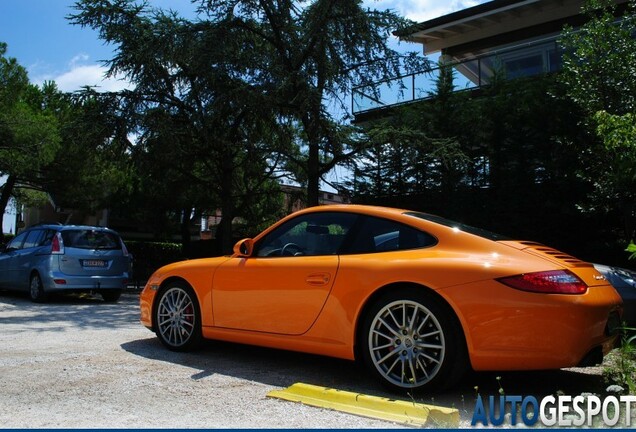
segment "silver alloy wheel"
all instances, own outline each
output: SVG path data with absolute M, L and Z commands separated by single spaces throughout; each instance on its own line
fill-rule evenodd
M 166 291 L 161 298 L 158 306 L 157 315 L 157 324 L 160 337 L 169 345 L 173 347 L 178 347 L 182 346 L 188 342 L 194 334 L 196 322 L 195 313 L 195 306 L 189 293 L 182 288 L 178 287 L 174 287 Z
M 368 337 L 368 346 L 370 355 L 374 365 L 386 381 L 401 388 L 412 388 L 419 387 L 433 379 L 439 371 L 443 363 L 446 350 L 444 335 L 442 328 L 438 320 L 431 311 L 418 302 L 407 300 L 399 300 L 386 305 L 377 314 L 372 321 Z

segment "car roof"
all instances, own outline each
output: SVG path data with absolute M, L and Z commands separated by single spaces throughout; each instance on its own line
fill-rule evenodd
M 37 224 L 31 226 L 27 228 L 28 230 L 35 229 L 50 229 L 58 231 L 77 230 L 84 230 L 105 231 L 114 232 L 112 229 L 105 227 L 86 225 L 73 225 L 51 224 Z

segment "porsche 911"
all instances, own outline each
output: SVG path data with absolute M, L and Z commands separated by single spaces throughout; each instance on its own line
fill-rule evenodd
M 255 237 L 238 241 L 231 256 L 182 261 L 159 268 L 149 279 L 140 297 L 141 323 L 155 332 L 161 343 L 170 350 L 185 351 L 197 347 L 204 338 L 317 354 L 360 361 L 381 383 L 396 391 L 438 390 L 454 385 L 470 367 L 477 371 L 540 370 L 599 364 L 614 345 L 621 319 L 621 297 L 593 265 L 539 243 L 514 240 L 425 213 L 374 206 L 340 205 L 308 208 L 286 217 Z

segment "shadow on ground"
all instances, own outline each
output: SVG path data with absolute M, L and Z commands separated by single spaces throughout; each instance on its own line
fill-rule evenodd
M 117 303 L 108 303 L 103 301 L 99 295 L 83 294 L 60 294 L 52 295 L 47 303 L 34 303 L 30 301 L 27 294 L 4 291 L 0 291 L 0 309 L 4 312 L 0 318 L 0 325 L 23 324 L 28 325 L 29 331 L 47 331 L 64 330 L 75 327 L 92 328 L 115 328 L 128 325 L 139 321 L 139 297 L 137 292 L 124 293 Z M 16 309 L 12 314 L 11 309 Z
M 451 390 L 433 394 L 397 394 L 386 391 L 356 362 L 298 353 L 223 342 L 207 341 L 200 350 L 190 353 L 175 353 L 164 348 L 156 337 L 124 343 L 121 347 L 131 353 L 149 359 L 173 363 L 193 369 L 191 379 L 198 380 L 217 374 L 225 375 L 278 387 L 287 387 L 298 382 L 395 399 L 412 400 L 458 408 L 464 417 L 472 416 L 477 392 L 483 396 L 498 395 L 501 386 L 508 395 L 533 395 L 538 398 L 557 393 L 577 395 L 583 392 L 604 393 L 605 385 L 598 368 L 593 370 L 575 369 L 547 371 L 491 373 L 468 373 L 458 386 Z
M 464 417 L 472 415 L 477 392 L 483 396 L 498 395 L 501 386 L 507 395 L 532 395 L 538 398 L 552 394 L 578 395 L 583 392 L 605 393 L 605 385 L 600 368 L 528 372 L 468 373 L 457 387 L 449 391 L 433 394 L 398 395 L 386 391 L 355 362 L 312 355 L 223 342 L 206 341 L 200 350 L 192 353 L 177 353 L 167 350 L 152 333 L 146 331 L 139 323 L 138 292 L 125 292 L 118 303 L 104 303 L 99 296 L 79 295 L 55 296 L 48 304 L 32 304 L 26 295 L 0 291 L 0 326 L 15 324 L 25 324 L 29 331 L 71 331 L 76 327 L 113 329 L 138 325 L 147 337 L 123 343 L 121 347 L 130 354 L 151 360 L 171 363 L 192 369 L 190 378 L 198 381 L 217 374 L 251 381 L 275 387 L 287 387 L 297 382 L 301 382 L 360 393 L 399 399 L 457 407 Z

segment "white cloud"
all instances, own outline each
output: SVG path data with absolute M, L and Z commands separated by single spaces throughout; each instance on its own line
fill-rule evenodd
M 75 65 L 70 70 L 52 78 L 56 83 L 59 89 L 66 92 L 72 92 L 80 89 L 85 86 L 95 87 L 97 91 L 107 92 L 114 91 L 118 91 L 133 87 L 130 83 L 123 79 L 115 77 L 110 78 L 106 78 L 106 68 L 102 65 Z
M 372 8 L 381 9 L 391 9 L 400 15 L 417 22 L 425 21 L 453 12 L 471 7 L 485 2 L 487 0 L 454 0 L 450 1 L 430 0 L 366 0 L 366 5 Z
M 90 56 L 84 53 L 80 53 L 71 59 L 64 71 L 52 72 L 48 71 L 46 65 L 40 64 L 35 64 L 29 68 L 32 82 L 38 85 L 42 85 L 46 81 L 54 81 L 60 90 L 66 92 L 73 92 L 81 89 L 86 86 L 94 87 L 98 91 L 106 92 L 113 91 L 119 91 L 125 89 L 132 88 L 131 84 L 121 77 L 106 77 L 107 68 L 99 64 L 90 61 Z

